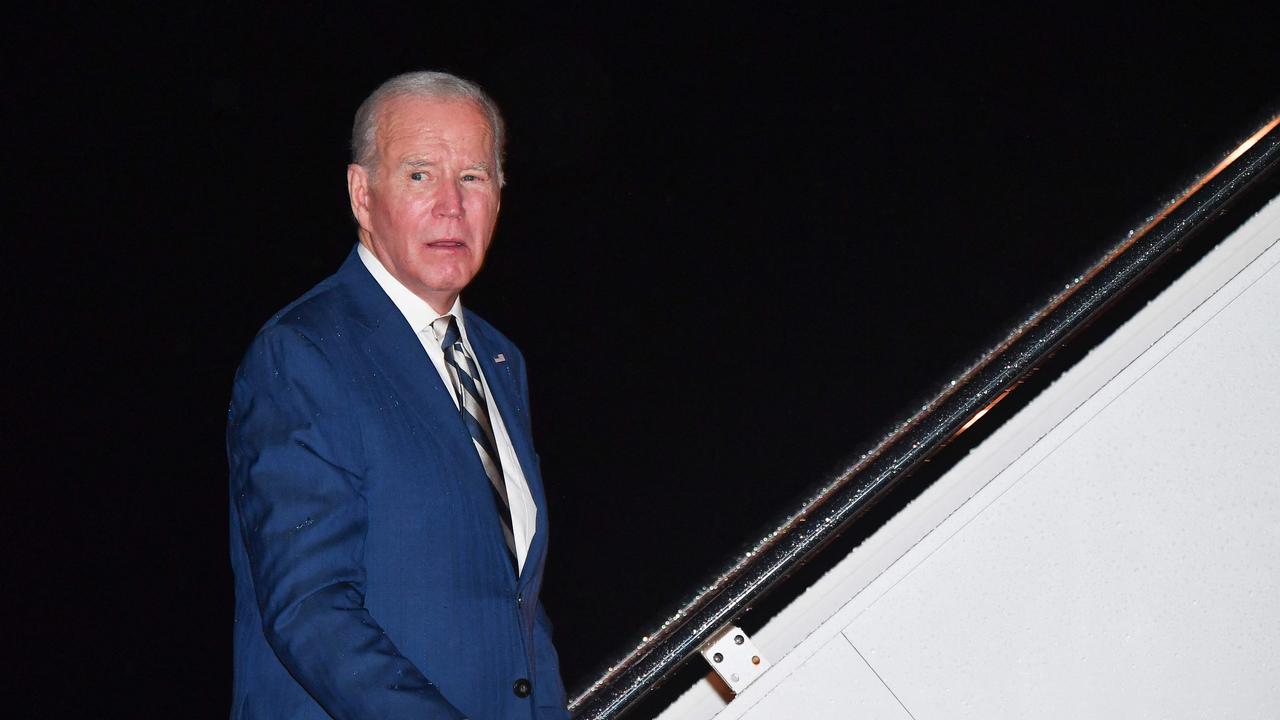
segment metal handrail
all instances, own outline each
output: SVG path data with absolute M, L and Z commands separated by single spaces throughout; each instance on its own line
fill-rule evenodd
M 1278 115 L 1106 254 L 1086 272 L 1015 329 L 1004 340 L 842 474 L 811 497 L 662 624 L 582 692 L 569 704 L 575 720 L 609 720 L 619 716 L 659 684 L 707 641 L 849 526 L 912 470 L 985 414 L 1046 358 L 1251 185 L 1280 166 L 1280 119 Z

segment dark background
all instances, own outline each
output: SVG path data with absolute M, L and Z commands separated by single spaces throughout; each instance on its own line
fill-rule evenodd
M 422 3 L 407 7 L 146 10 L 64 4 L 9 19 L 5 103 L 10 120 L 4 292 L 8 301 L 5 536 L 11 653 L 22 660 L 5 680 L 41 717 L 225 717 L 229 695 L 231 598 L 222 435 L 230 381 L 244 347 L 268 315 L 337 268 L 354 241 L 343 178 L 351 116 L 361 99 L 384 78 L 409 69 L 446 69 L 479 81 L 500 101 L 510 126 L 506 191 L 493 253 L 464 300 L 522 346 L 530 366 L 535 426 L 554 526 L 546 592 L 568 685 L 577 690 L 778 517 L 929 398 L 1098 255 L 1169 200 L 1278 109 L 1276 14 L 1256 6 L 1054 13 L 1013 9 L 866 6 L 855 10 L 666 7 L 531 9 Z

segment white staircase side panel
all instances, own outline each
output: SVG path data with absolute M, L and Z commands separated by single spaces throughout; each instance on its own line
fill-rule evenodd
M 778 685 L 745 713 L 742 720 L 776 720 L 780 718 L 841 718 L 855 716 L 867 720 L 912 720 L 910 715 L 848 641 L 839 635 L 821 648 L 789 677 L 787 682 Z
M 659 716 L 665 720 L 764 718 L 754 707 L 777 708 L 774 717 L 873 718 L 847 702 L 826 703 L 814 678 L 829 677 L 832 697 L 845 697 L 840 672 L 825 665 L 850 658 L 831 643 L 841 638 L 915 719 L 976 717 L 1280 717 L 1280 683 L 1260 679 L 1280 676 L 1280 611 L 1273 600 L 1280 586 L 1280 255 L 1280 199 L 1275 199 L 999 429 L 753 636 L 775 665 L 728 706 L 706 679 L 694 686 Z M 849 712 L 783 711 L 787 697 L 804 697 L 808 708 L 845 708 Z

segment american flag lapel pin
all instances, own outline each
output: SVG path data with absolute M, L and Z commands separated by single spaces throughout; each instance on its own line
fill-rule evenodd
M 495 363 L 504 363 L 506 360 L 504 353 L 498 353 L 494 358 Z

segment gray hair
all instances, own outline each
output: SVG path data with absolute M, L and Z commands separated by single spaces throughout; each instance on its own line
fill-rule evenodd
M 496 103 L 477 84 L 448 73 L 433 71 L 416 71 L 395 76 L 383 83 L 366 98 L 356 111 L 351 138 L 352 162 L 371 170 L 376 169 L 376 133 L 385 103 L 393 98 L 408 96 L 444 100 L 463 100 L 473 102 L 486 118 L 493 140 L 494 165 L 500 186 L 506 184 L 502 167 L 505 145 L 505 125 Z

